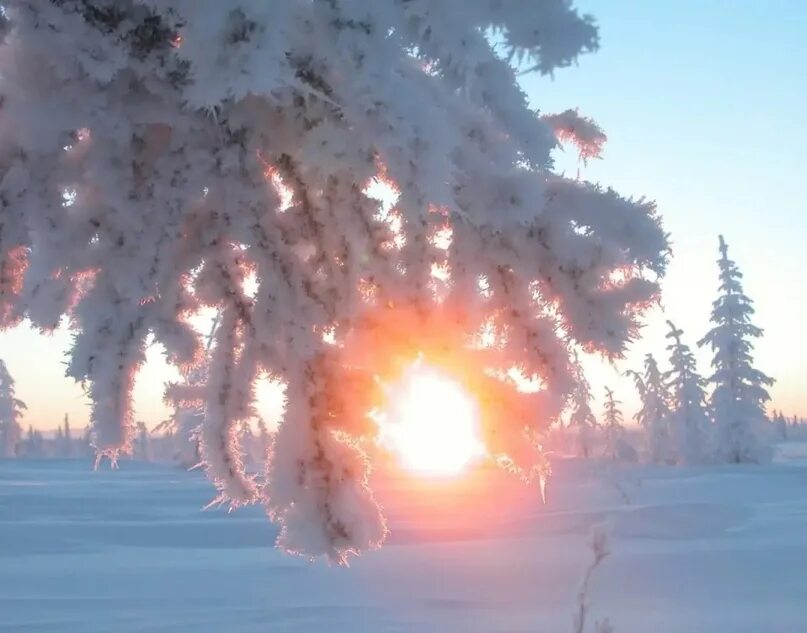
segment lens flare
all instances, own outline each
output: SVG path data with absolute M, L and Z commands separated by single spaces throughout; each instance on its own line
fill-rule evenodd
M 471 462 L 484 454 L 484 447 L 479 436 L 478 410 L 473 399 L 460 384 L 435 369 L 416 361 L 404 374 L 400 380 L 388 387 L 388 409 L 377 417 L 380 429 L 380 442 L 395 453 L 406 468 L 417 473 L 433 475 L 457 475 Z

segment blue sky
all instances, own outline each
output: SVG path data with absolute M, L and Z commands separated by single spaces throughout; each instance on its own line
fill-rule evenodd
M 674 246 L 674 255 L 664 287 L 664 309 L 651 313 L 644 340 L 635 345 L 626 361 L 613 368 L 592 363 L 592 387 L 599 396 L 605 383 L 616 387 L 629 413 L 636 403 L 629 383 L 618 374 L 627 367 L 638 367 L 646 350 L 664 357 L 664 319 L 674 319 L 692 345 L 705 332 L 717 284 L 717 235 L 723 232 L 745 277 L 745 290 L 756 301 L 757 323 L 767 331 L 757 346 L 757 365 L 777 379 L 772 406 L 807 416 L 807 398 L 803 392 L 807 370 L 807 346 L 801 330 L 807 322 L 807 286 L 802 277 L 807 247 L 806 159 L 807 65 L 807 3 L 796 0 L 700 0 L 578 0 L 575 5 L 596 17 L 601 29 L 601 51 L 581 58 L 578 66 L 558 72 L 554 79 L 526 76 L 522 83 L 536 106 L 549 113 L 574 107 L 597 120 L 610 137 L 602 160 L 593 162 L 581 172 L 585 178 L 602 182 L 624 193 L 656 199 Z M 23 328 L 0 334 L 0 350 L 18 384 L 18 393 L 30 406 L 28 421 L 42 427 L 53 427 L 67 410 L 78 427 L 86 422 L 88 410 L 81 389 L 63 377 L 63 355 L 70 341 L 65 331 L 47 338 Z M 152 426 L 168 413 L 160 402 L 164 380 L 175 375 L 162 364 L 158 348 L 153 348 L 148 367 L 138 381 L 136 397 L 138 416 Z M 577 165 L 571 151 L 557 162 L 573 173 Z M 700 351 L 701 369 L 708 372 L 709 354 Z
M 598 121 L 610 138 L 602 158 L 582 170 L 582 176 L 614 187 L 622 193 L 655 199 L 673 241 L 674 255 L 663 288 L 664 309 L 652 312 L 644 338 L 617 369 L 638 366 L 646 350 L 664 356 L 665 319 L 672 318 L 692 345 L 704 334 L 717 283 L 717 234 L 723 233 L 745 277 L 745 292 L 756 302 L 756 323 L 766 330 L 756 353 L 758 366 L 778 380 L 772 391 L 774 406 L 807 416 L 807 399 L 803 393 L 807 371 L 807 346 L 801 330 L 807 321 L 807 286 L 802 277 L 807 246 L 807 202 L 803 191 L 807 178 L 807 127 L 804 122 L 807 105 L 807 40 L 803 35 L 807 17 L 807 3 L 796 1 L 663 1 L 577 0 L 576 7 L 595 16 L 600 27 L 601 50 L 581 58 L 577 67 L 559 71 L 553 79 L 526 76 L 522 83 L 536 106 L 549 113 L 573 107 Z M 592 382 L 598 395 L 603 383 L 617 384 L 628 409 L 634 404 L 628 383 L 614 371 L 595 370 Z M 569 155 L 557 163 L 576 170 L 576 161 Z M 708 372 L 709 354 L 700 352 L 701 369 Z

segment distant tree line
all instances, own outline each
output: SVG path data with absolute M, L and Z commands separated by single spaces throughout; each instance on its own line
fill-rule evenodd
M 786 439 L 795 429 L 806 428 L 805 421 L 786 417 L 780 412 L 766 413 L 766 404 L 771 399 L 767 390 L 774 380 L 756 368 L 753 361 L 753 340 L 760 337 L 764 331 L 752 324 L 753 303 L 742 289 L 742 275 L 734 261 L 729 258 L 726 241 L 720 236 L 718 261 L 720 285 L 718 298 L 712 303 L 711 328 L 697 344 L 712 350 L 711 374 L 705 378 L 698 371 L 693 351 L 683 340 L 684 332 L 668 320 L 668 367 L 663 371 L 652 354 L 646 354 L 643 370 L 625 372 L 633 378 L 642 405 L 634 417 L 641 431 L 641 455 L 646 462 L 663 464 L 756 463 L 768 461 L 772 455 L 771 443 L 775 438 Z M 590 386 L 579 370 L 577 390 L 571 399 L 569 427 L 574 433 L 577 455 L 589 457 L 595 454 L 595 447 L 600 446 L 599 453 L 612 458 L 632 458 L 638 453 L 627 448 L 619 405 L 610 389 L 606 389 L 605 414 L 601 425 L 592 413 Z

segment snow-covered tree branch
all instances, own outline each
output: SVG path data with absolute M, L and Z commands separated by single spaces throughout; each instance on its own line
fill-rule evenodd
M 236 504 L 260 500 L 283 526 L 282 543 L 291 550 L 338 559 L 381 542 L 384 522 L 366 482 L 367 461 L 361 445 L 376 432 L 366 413 L 375 402 L 374 380 L 418 353 L 459 368 L 504 412 L 484 419 L 490 450 L 527 469 L 535 434 L 559 414 L 573 385 L 570 344 L 616 356 L 635 335 L 641 310 L 656 297 L 668 246 L 652 203 L 553 174 L 551 152 L 561 138 L 573 133 L 590 156 L 605 137 L 585 119 L 542 119 L 516 84 L 516 66 L 549 74 L 597 47 L 597 27 L 564 0 L 526 3 L 509 0 L 316 0 L 312 2 L 248 0 L 8 0 L 4 5 L 8 19 L 0 49 L 0 317 L 5 328 L 26 317 L 39 328 L 53 329 L 66 314 L 76 334 L 68 371 L 90 389 L 95 446 L 102 456 L 130 450 L 133 435 L 132 388 L 149 335 L 165 347 L 169 361 L 188 372 L 201 361 L 203 342 L 187 319 L 207 306 L 222 314 L 204 384 L 197 392 L 204 409 L 202 457 L 224 500 Z M 287 383 L 288 407 L 274 443 L 264 486 L 245 473 L 236 446 L 236 423 L 252 415 L 255 380 L 265 372 Z M 541 379 L 541 390 L 523 395 L 507 377 L 511 368 Z

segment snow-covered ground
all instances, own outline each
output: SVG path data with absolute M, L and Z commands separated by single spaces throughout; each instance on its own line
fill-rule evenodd
M 535 492 L 497 474 L 480 472 L 461 480 L 430 483 L 388 477 L 379 484 L 392 531 L 387 547 L 353 561 L 351 568 L 331 568 L 284 555 L 271 547 L 276 532 L 257 507 L 233 513 L 199 511 L 212 493 L 202 475 L 124 461 L 119 471 L 92 472 L 86 463 L 49 461 L 0 461 L 0 632 L 129 633 L 385 632 L 550 633 L 569 631 L 577 584 L 590 557 L 586 542 L 592 524 L 610 521 L 612 554 L 595 573 L 590 594 L 594 619 L 608 616 L 618 633 L 796 633 L 807 630 L 807 445 L 788 444 L 772 466 L 705 469 L 615 468 L 569 461 L 559 462 L 543 508 Z

